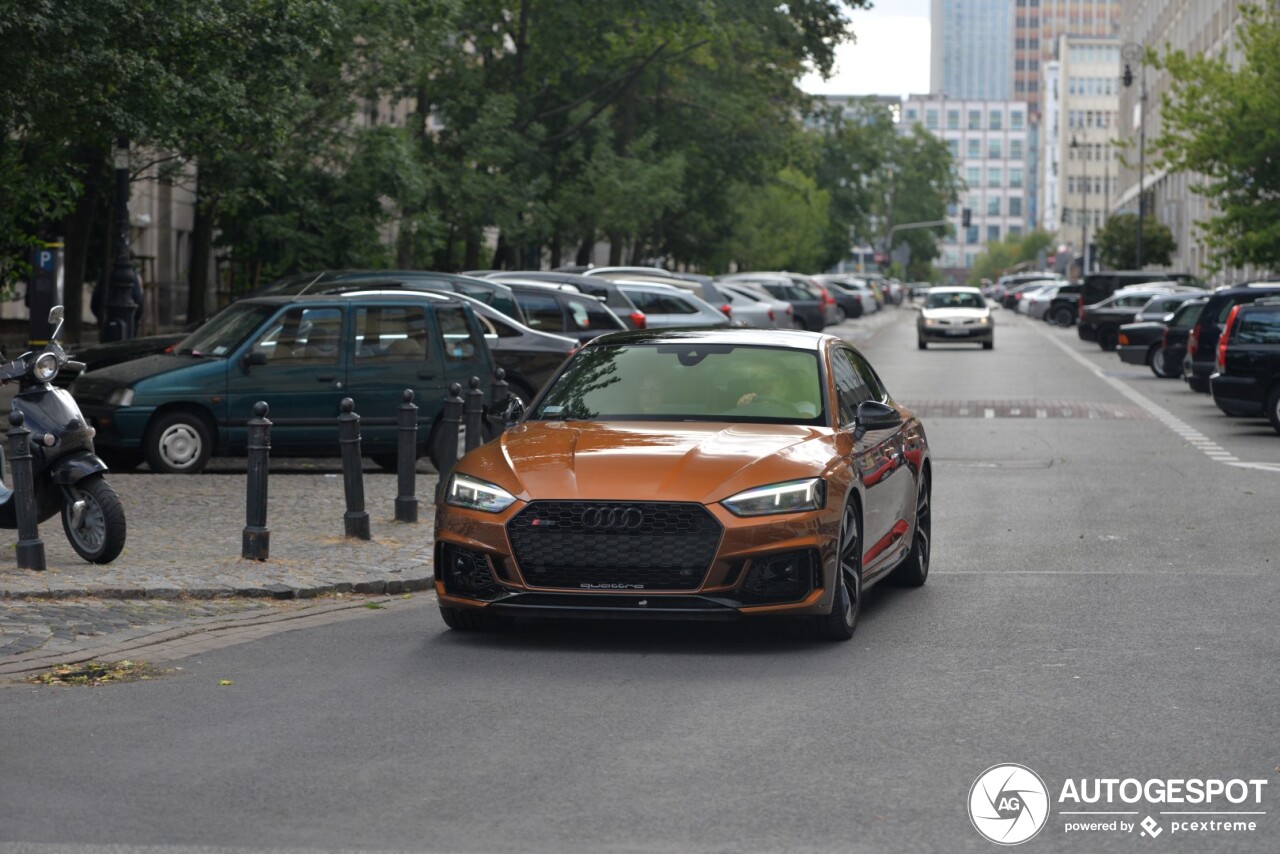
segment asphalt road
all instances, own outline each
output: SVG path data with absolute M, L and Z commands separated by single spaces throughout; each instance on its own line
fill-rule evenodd
M 926 588 L 873 590 L 854 641 L 844 644 L 804 643 L 763 625 L 535 624 L 487 638 L 446 632 L 427 594 L 387 609 L 202 653 L 152 681 L 91 688 L 0 687 L 0 844 L 4 851 L 152 850 L 148 848 L 488 851 L 994 851 L 968 818 L 974 780 L 993 764 L 1020 763 L 1044 778 L 1053 811 L 1027 851 L 1280 851 L 1278 654 L 1280 438 L 1263 422 L 1231 421 L 1179 382 L 1158 380 L 1060 329 L 1000 316 L 995 350 L 942 347 L 918 352 L 908 312 L 862 346 L 896 396 L 923 411 L 935 458 L 935 553 Z M 1065 780 L 1265 779 L 1260 804 L 1060 804 Z M 1069 821 L 1139 822 L 1150 816 L 1159 826 L 1156 838 L 1118 830 L 1066 832 Z M 1172 821 L 1255 820 L 1253 832 L 1177 831 Z M 1250 811 L 1250 816 L 1172 816 L 1209 810 Z M 1128 814 L 1090 817 L 1063 813 L 1101 808 Z

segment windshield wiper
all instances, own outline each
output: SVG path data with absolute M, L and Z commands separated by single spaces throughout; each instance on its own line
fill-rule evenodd
M 188 355 L 199 358 L 209 358 L 208 354 L 206 354 L 193 348 L 185 348 L 180 350 L 176 351 L 176 355 Z

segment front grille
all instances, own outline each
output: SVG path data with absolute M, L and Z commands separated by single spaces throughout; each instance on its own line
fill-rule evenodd
M 607 590 L 611 589 L 688 590 L 699 587 L 717 551 L 722 532 L 721 524 L 701 504 L 558 501 L 540 501 L 529 504 L 508 522 L 507 530 L 516 562 L 527 584 L 538 587 Z

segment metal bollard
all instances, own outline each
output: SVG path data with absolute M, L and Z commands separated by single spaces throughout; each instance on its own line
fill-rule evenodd
M 415 495 L 417 452 L 417 427 L 418 407 L 413 403 L 414 393 L 412 389 L 404 389 L 402 396 L 403 401 L 398 410 L 398 456 L 397 460 L 398 494 L 395 500 L 395 521 L 413 523 L 418 521 L 418 500 Z
M 465 431 L 465 451 L 470 452 L 484 443 L 483 434 L 483 393 L 480 389 L 480 378 L 472 376 L 468 382 L 470 389 L 466 396 L 464 411 Z
M 360 428 L 360 416 L 353 411 L 355 402 L 350 398 L 344 398 L 340 403 L 341 413 L 338 417 L 346 508 L 344 516 L 344 528 L 346 537 L 355 537 L 365 540 L 371 540 L 369 515 L 365 508 L 362 474 L 362 462 Z
M 45 546 L 39 536 L 37 511 L 34 492 L 34 481 L 30 443 L 31 432 L 24 425 L 24 414 L 14 410 L 9 416 L 11 427 L 9 431 L 14 506 L 19 537 L 16 548 L 18 568 L 39 571 L 46 570 Z
M 495 379 L 491 385 L 491 399 L 495 412 L 499 413 L 503 411 L 510 394 L 510 387 L 505 378 L 505 370 L 499 367 L 494 374 Z
M 458 459 L 458 439 L 464 406 L 464 402 L 460 395 L 461 386 L 454 382 L 449 388 L 449 393 L 444 402 L 440 421 L 435 432 L 434 445 L 439 477 L 436 500 L 442 500 L 449 477 Z
M 247 455 L 246 522 L 242 536 L 242 558 L 263 561 L 269 559 L 270 531 L 266 525 L 268 490 L 268 481 L 271 422 L 266 418 L 269 408 L 266 402 L 259 401 L 253 405 L 253 418 L 248 422 Z

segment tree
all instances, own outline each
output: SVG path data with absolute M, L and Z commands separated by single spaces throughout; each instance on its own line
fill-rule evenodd
M 1199 226 L 1210 252 L 1210 262 L 1214 267 L 1254 265 L 1270 268 L 1280 266 L 1280 162 L 1274 155 L 1280 148 L 1280 127 L 1274 120 L 1280 113 L 1280 21 L 1271 2 L 1268 13 L 1253 7 L 1241 7 L 1242 22 L 1237 32 L 1243 58 L 1239 68 L 1232 68 L 1226 57 L 1172 51 L 1161 57 L 1150 51 L 1145 61 L 1168 71 L 1172 85 L 1163 98 L 1161 132 L 1151 143 L 1158 169 L 1190 172 L 1198 176 L 1191 190 L 1210 199 L 1216 212 Z M 1150 260 L 1144 230 L 1144 261 Z
M 876 196 L 883 201 L 877 212 L 882 231 L 879 242 L 891 250 L 905 242 L 910 248 L 912 254 L 904 274 L 911 280 L 926 280 L 931 277 L 933 260 L 939 256 L 938 230 L 947 226 L 893 230 L 894 226 L 945 219 L 947 205 L 957 201 L 960 185 L 945 141 L 916 125 L 908 135 L 895 136 L 889 155 L 889 163 L 878 179 L 884 193 Z
M 1117 214 L 1110 217 L 1096 235 L 1101 263 L 1106 267 L 1114 269 L 1137 269 L 1137 214 Z M 1144 219 L 1143 230 L 1143 264 L 1170 265 L 1177 246 L 1169 227 L 1149 216 Z
M 984 252 L 976 258 L 968 273 L 967 282 L 972 285 L 978 285 L 984 279 L 994 279 L 1016 270 L 1030 269 L 1038 263 L 1040 254 L 1047 251 L 1056 241 L 1052 233 L 1038 229 L 1021 236 L 1006 236 L 1003 241 L 988 243 Z

